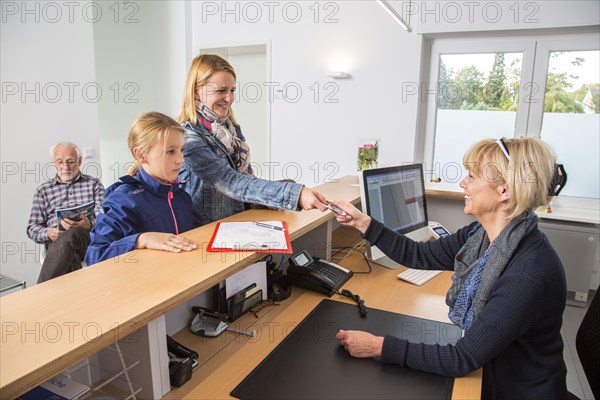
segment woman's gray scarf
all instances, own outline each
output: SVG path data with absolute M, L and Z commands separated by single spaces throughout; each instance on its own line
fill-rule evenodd
M 210 109 L 196 99 L 195 103 L 197 112 L 203 117 L 211 123 L 212 134 L 224 145 L 235 165 L 236 170 L 241 173 L 249 175 L 253 175 L 250 163 L 250 150 L 248 144 L 237 136 L 236 129 L 229 116 L 224 118 L 220 117 Z
M 455 257 L 454 273 L 452 277 L 453 283 L 446 296 L 446 304 L 450 307 L 449 318 L 464 330 L 468 329 L 486 304 L 492 288 L 510 260 L 522 238 L 537 227 L 537 217 L 533 212 L 528 211 L 512 219 L 490 246 L 487 234 L 481 224 L 477 224 L 469 233 L 468 240 Z

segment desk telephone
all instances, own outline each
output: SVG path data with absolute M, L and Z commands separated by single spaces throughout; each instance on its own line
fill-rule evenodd
M 311 290 L 324 293 L 330 296 L 339 291 L 342 285 L 346 283 L 352 276 L 353 272 L 343 267 L 336 264 L 316 257 L 313 259 L 305 249 L 290 257 L 287 271 L 287 275 L 291 278 L 293 284 Z

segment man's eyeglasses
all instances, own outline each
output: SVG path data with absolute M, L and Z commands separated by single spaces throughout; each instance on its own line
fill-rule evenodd
M 67 160 L 54 160 L 54 163 L 58 165 L 66 165 L 70 166 L 74 165 L 78 163 L 78 160 L 74 160 L 71 159 Z

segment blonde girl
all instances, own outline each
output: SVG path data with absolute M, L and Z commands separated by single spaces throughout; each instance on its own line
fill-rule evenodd
M 190 196 L 180 188 L 177 179 L 183 162 L 184 130 L 176 121 L 166 115 L 156 112 L 148 112 L 140 115 L 134 122 L 128 135 L 128 144 L 135 161 L 128 174 L 107 189 L 107 198 L 103 204 L 104 214 L 100 214 L 92 234 L 92 242 L 88 248 L 85 259 L 87 266 L 136 249 L 155 249 L 173 252 L 190 251 L 196 248 L 196 244 L 180 235 L 192 228 L 192 209 Z

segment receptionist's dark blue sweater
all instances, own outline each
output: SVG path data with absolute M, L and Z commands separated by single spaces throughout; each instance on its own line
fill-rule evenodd
M 523 238 L 504 271 L 493 287 L 487 303 L 474 322 L 455 346 L 414 344 L 389 335 L 385 337 L 382 352 L 382 363 L 389 363 L 450 377 L 464 376 L 483 366 L 482 399 L 567 399 L 566 369 L 563 357 L 563 344 L 560 332 L 566 299 L 566 282 L 562 263 L 544 234 L 537 228 Z M 461 229 L 454 234 L 435 241 L 417 243 L 383 226 L 380 222 L 373 220 L 363 236 L 396 261 L 411 268 L 453 270 L 455 256 L 467 240 L 467 234 L 475 223 Z

